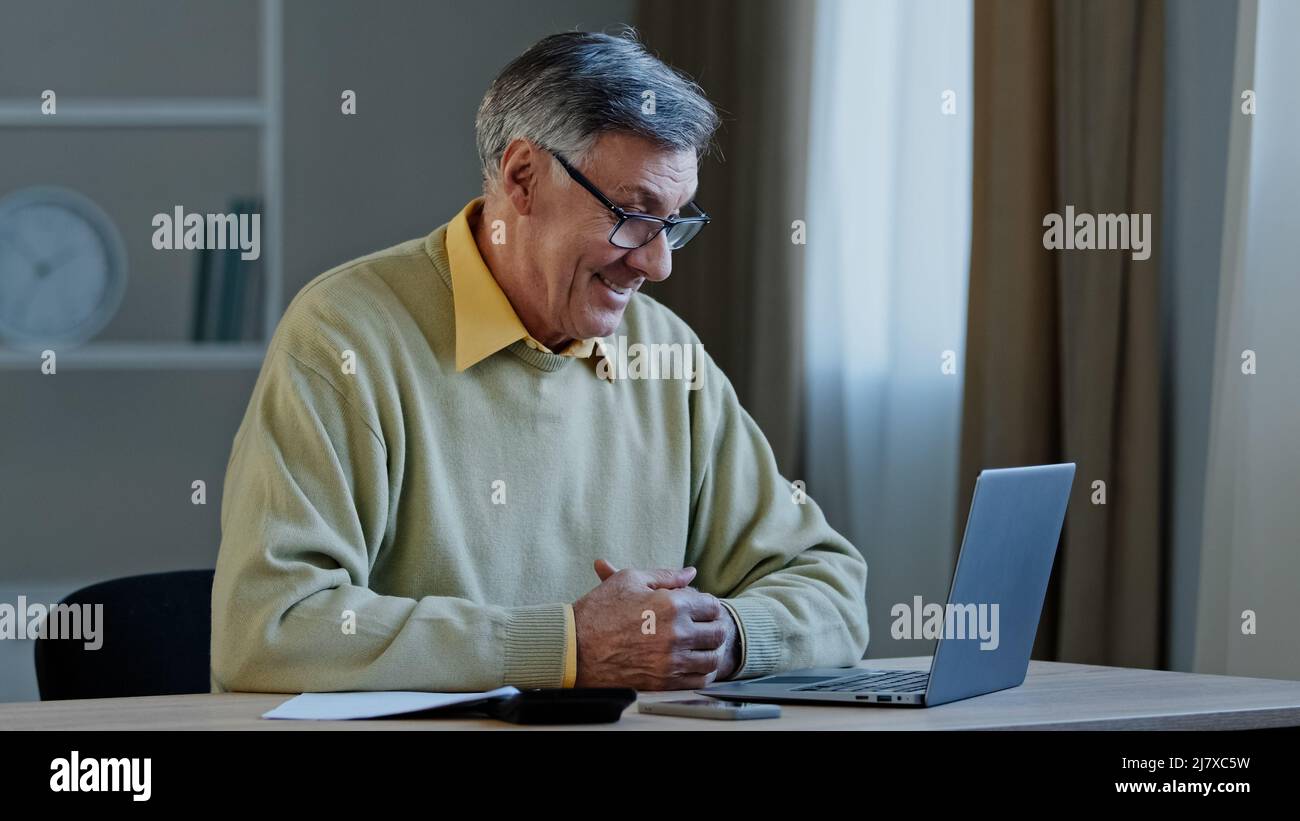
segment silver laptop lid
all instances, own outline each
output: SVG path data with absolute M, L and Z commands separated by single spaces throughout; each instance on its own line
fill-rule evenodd
M 1024 681 L 1075 473 L 1075 463 L 983 470 L 978 478 L 945 613 L 945 630 L 937 643 L 925 703 L 935 705 L 1016 686 Z

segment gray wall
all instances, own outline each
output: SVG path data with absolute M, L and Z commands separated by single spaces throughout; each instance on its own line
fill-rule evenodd
M 533 41 L 556 30 L 604 28 L 631 18 L 633 0 L 568 0 L 458 3 L 402 0 L 368 3 L 339 0 L 289 0 L 285 10 L 284 302 L 314 275 L 357 255 L 429 232 L 479 192 L 472 120 L 479 99 L 495 72 Z M 213 565 L 219 541 L 220 487 L 230 447 L 256 374 L 250 369 L 176 371 L 62 370 L 54 376 L 0 369 L 0 602 L 51 601 L 85 583 L 128 574 Z M 69 98 L 251 94 L 258 74 L 256 4 L 250 0 L 216 3 L 194 0 L 40 0 L 0 0 L 0 98 L 35 98 L 48 87 Z M 183 338 L 190 304 L 192 259 L 154 252 L 147 246 L 154 203 L 183 204 L 191 211 L 220 210 L 226 198 L 256 184 L 256 142 L 248 131 L 176 129 L 164 132 L 0 130 L 0 195 L 33 182 L 58 182 L 86 192 L 109 209 L 131 246 L 131 285 L 122 310 L 102 339 Z M 36 699 L 30 642 L 0 641 L 0 701 Z M 340 115 L 340 92 L 346 88 L 358 92 L 357 116 Z M 207 480 L 207 506 L 190 504 L 190 482 Z

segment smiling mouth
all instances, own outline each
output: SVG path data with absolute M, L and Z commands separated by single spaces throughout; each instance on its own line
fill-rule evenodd
M 629 293 L 631 289 L 630 287 L 620 287 L 597 272 L 596 276 L 604 285 L 614 292 L 620 295 L 625 295 Z

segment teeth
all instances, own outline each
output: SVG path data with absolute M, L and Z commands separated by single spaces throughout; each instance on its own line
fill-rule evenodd
M 605 284 L 617 293 L 622 294 L 626 294 L 628 289 L 621 288 L 603 276 L 604 275 L 597 274 L 598 278 Z

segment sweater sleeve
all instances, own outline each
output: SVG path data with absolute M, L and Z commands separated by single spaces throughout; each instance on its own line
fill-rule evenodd
M 739 402 L 726 376 L 706 354 L 703 387 L 692 394 L 692 473 L 694 505 L 686 560 L 698 570 L 695 587 L 720 597 L 740 626 L 742 663 L 732 678 L 749 678 L 802 667 L 855 665 L 863 656 L 869 640 L 866 600 L 867 563 L 858 550 L 827 524 L 818 506 L 779 474 L 772 451 L 760 429 Z
M 378 594 L 368 587 L 369 575 L 381 550 L 401 550 L 402 532 L 391 532 L 387 450 L 372 421 L 319 370 L 274 342 L 233 447 L 224 483 L 221 542 L 212 595 L 211 665 L 214 690 L 277 692 L 380 690 L 481 691 L 508 684 L 524 687 L 558 687 L 566 682 L 567 603 L 509 607 L 488 606 L 460 598 L 431 596 L 415 599 Z

